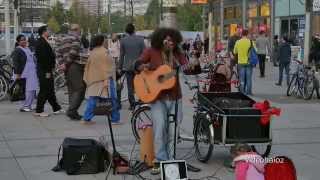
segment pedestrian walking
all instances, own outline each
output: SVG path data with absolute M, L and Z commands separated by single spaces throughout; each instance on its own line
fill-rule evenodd
M 312 43 L 310 51 L 310 55 L 309 59 L 312 64 L 313 62 L 316 68 L 317 73 L 320 68 L 320 36 L 319 34 L 315 34 L 317 35 L 314 35 L 312 39 Z
M 16 80 L 23 78 L 27 79 L 26 80 L 25 100 L 23 101 L 22 106 L 20 109 L 21 112 L 31 112 L 32 110 L 32 104 L 34 100 L 36 95 L 36 91 L 38 88 L 38 81 L 36 65 L 36 59 L 30 49 L 28 48 L 27 43 L 26 37 L 23 35 L 18 35 L 16 39 L 16 47 L 12 54 L 13 65 L 15 77 Z
M 110 55 L 115 63 L 116 65 L 116 67 L 115 67 L 117 71 L 119 70 L 119 66 L 120 62 L 119 64 L 120 50 L 120 42 L 116 33 L 113 33 L 112 36 L 112 38 L 108 46 Z
M 35 116 L 46 117 L 50 115 L 44 112 L 44 106 L 47 100 L 52 107 L 54 114 L 64 113 L 64 111 L 58 103 L 55 93 L 53 72 L 55 71 L 56 58 L 55 54 L 52 48 L 48 42 L 49 33 L 47 27 L 48 26 L 43 26 L 38 29 L 38 33 L 40 37 L 38 41 L 35 49 L 35 53 L 37 60 L 37 71 L 40 87 L 38 95 L 36 111 Z
M 267 50 L 270 51 L 270 45 L 269 40 L 264 31 L 260 31 L 259 35 L 256 40 L 256 47 L 259 60 L 260 77 L 263 78 L 265 77 L 265 65 Z
M 237 60 L 238 67 L 239 71 L 240 87 L 240 92 L 241 92 L 248 95 L 252 95 L 252 76 L 253 66 L 250 64 L 249 59 L 249 49 L 251 46 L 252 41 L 248 38 L 248 30 L 243 30 L 242 34 L 242 38 L 236 42 L 234 49 L 234 55 L 238 57 Z
M 291 46 L 290 45 L 287 37 L 285 35 L 283 38 L 282 36 L 281 44 L 279 48 L 278 60 L 279 62 L 279 78 L 277 83 L 276 84 L 277 86 L 281 86 L 282 84 L 283 74 L 284 69 L 285 71 L 287 81 L 287 85 L 289 85 L 290 79 L 289 71 L 290 71 L 291 50 Z
M 72 120 L 81 120 L 82 116 L 78 112 L 78 110 L 83 100 L 84 100 L 86 87 L 83 80 L 84 68 L 87 61 L 88 55 L 87 47 L 86 49 L 81 43 L 80 30 L 80 26 L 77 24 L 72 24 L 67 35 L 63 37 L 58 46 L 57 51 L 58 60 L 60 65 L 60 68 L 65 71 L 66 78 L 69 98 L 69 105 L 66 115 Z
M 195 57 L 199 59 L 202 53 L 203 47 L 203 43 L 201 39 L 200 34 L 197 34 L 197 35 L 194 42 L 193 43 L 193 50 Z
M 120 68 L 125 74 L 127 82 L 128 94 L 129 101 L 130 105 L 129 109 L 131 110 L 134 108 L 135 104 L 134 89 L 133 85 L 134 71 L 134 65 L 135 61 L 139 58 L 143 51 L 145 47 L 144 41 L 142 37 L 137 36 L 135 33 L 135 26 L 131 23 L 127 25 L 125 30 L 128 36 L 127 36 L 120 41 Z
M 107 98 L 109 94 L 108 91 L 110 88 L 109 84 L 114 82 L 110 82 L 110 79 L 114 79 L 115 70 L 114 65 L 112 58 L 108 55 L 107 50 L 103 45 L 104 43 L 104 36 L 100 35 L 96 35 L 93 39 L 91 43 L 91 47 L 92 49 L 89 56 L 88 61 L 85 67 L 84 76 L 84 80 L 87 86 L 86 93 L 87 102 L 85 111 L 82 123 L 88 125 L 96 123 L 91 120 L 94 116 L 93 110 L 96 106 L 98 100 L 100 99 Z M 119 119 L 116 120 L 119 122 Z

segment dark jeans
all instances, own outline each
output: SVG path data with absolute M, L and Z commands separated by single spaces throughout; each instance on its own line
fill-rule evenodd
M 287 85 L 289 85 L 290 81 L 290 74 L 289 76 L 290 68 L 290 63 L 282 64 L 281 62 L 279 65 L 279 79 L 278 84 L 282 85 L 280 84 L 282 84 L 283 74 L 283 70 L 285 70 L 287 81 Z
M 263 77 L 265 76 L 265 65 L 266 55 L 264 54 L 258 54 L 259 62 L 260 76 Z
M 129 71 L 125 72 L 127 82 L 128 94 L 128 99 L 131 107 L 133 107 L 135 104 L 134 89 L 133 81 L 134 79 L 134 73 L 132 72 L 127 72 Z
M 86 88 L 85 84 L 83 80 L 84 68 L 84 66 L 79 64 L 75 63 L 71 64 L 66 73 L 66 77 L 68 90 L 69 98 L 69 106 L 67 112 L 67 116 L 79 115 L 78 110 L 81 105 L 82 101 L 84 100 Z
M 37 101 L 36 113 L 42 113 L 44 110 L 44 106 L 46 102 L 47 100 L 51 106 L 54 112 L 60 110 L 61 108 L 61 106 L 57 103 L 57 99 L 55 94 L 54 85 L 54 81 L 53 77 L 49 78 L 49 79 L 45 77 L 45 73 L 42 73 L 38 74 L 40 89 L 38 96 Z

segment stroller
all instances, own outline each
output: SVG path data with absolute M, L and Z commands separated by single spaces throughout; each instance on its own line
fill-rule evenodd
M 231 92 L 231 71 L 229 67 L 226 63 L 217 63 L 219 64 L 209 66 L 209 70 L 208 79 L 210 80 L 208 92 Z

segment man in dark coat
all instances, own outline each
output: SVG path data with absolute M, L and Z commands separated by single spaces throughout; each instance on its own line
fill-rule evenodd
M 287 81 L 287 85 L 289 85 L 290 79 L 289 73 L 290 69 L 291 51 L 291 47 L 289 43 L 288 38 L 284 36 L 282 39 L 282 42 L 279 48 L 278 58 L 279 66 L 279 78 L 278 83 L 276 83 L 277 86 L 281 86 L 282 84 L 283 74 L 283 70 L 285 70 Z
M 41 26 L 38 31 L 40 37 L 36 45 L 35 53 L 37 60 L 37 72 L 40 86 L 40 90 L 38 95 L 36 111 L 35 116 L 46 117 L 50 115 L 44 112 L 44 106 L 47 100 L 52 107 L 54 114 L 62 113 L 64 112 L 61 107 L 57 102 L 57 99 L 55 94 L 54 85 L 54 80 L 53 73 L 55 69 L 55 54 L 52 48 L 48 42 L 49 33 L 46 26 Z

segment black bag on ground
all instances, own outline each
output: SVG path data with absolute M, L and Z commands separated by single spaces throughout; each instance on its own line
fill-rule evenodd
M 25 100 L 26 96 L 25 98 L 26 84 L 26 79 L 24 78 L 20 78 L 22 79 L 18 79 L 14 81 L 9 90 L 10 100 L 11 102 L 12 100 L 12 102 Z
M 58 156 L 58 161 L 57 166 L 51 169 L 56 172 L 63 170 L 65 170 L 68 175 L 91 174 L 95 174 L 100 172 L 104 172 L 106 165 L 110 163 L 109 157 L 110 157 L 108 153 L 102 145 L 95 140 L 91 139 L 85 139 L 65 138 L 62 144 L 59 149 Z M 62 154 L 62 159 L 59 159 L 60 155 L 61 146 L 63 147 Z

